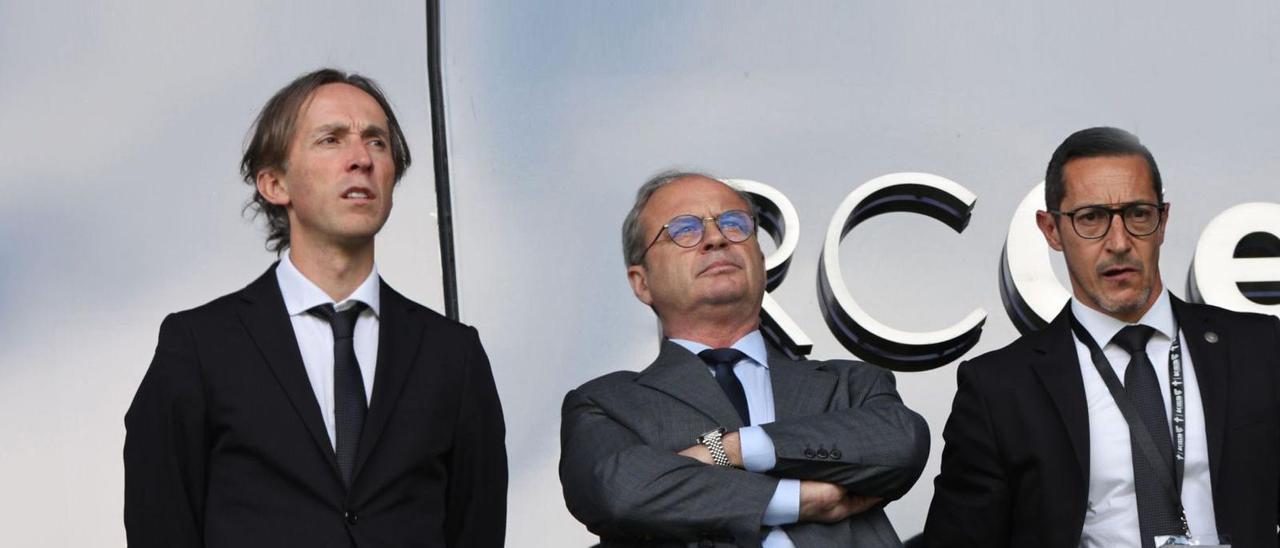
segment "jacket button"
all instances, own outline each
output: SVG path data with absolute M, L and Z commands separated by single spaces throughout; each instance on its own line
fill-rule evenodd
M 829 457 L 830 456 L 828 452 L 825 448 L 819 448 L 817 452 L 817 457 L 820 458 L 825 459 Z
M 817 455 L 816 454 L 811 448 L 806 448 L 803 453 L 806 458 L 813 458 Z
M 346 511 L 343 515 L 346 522 L 351 525 L 355 525 L 359 519 L 358 515 L 352 511 Z
M 840 459 L 842 458 L 842 454 L 840 450 L 836 449 L 832 449 L 830 452 L 830 457 L 833 459 Z

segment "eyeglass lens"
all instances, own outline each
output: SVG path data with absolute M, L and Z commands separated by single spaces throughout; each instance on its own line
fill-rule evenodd
M 1134 236 L 1144 236 L 1154 233 L 1160 222 L 1159 207 L 1151 204 L 1137 203 L 1127 205 L 1121 208 L 1111 208 L 1099 206 L 1084 207 L 1077 209 L 1071 217 L 1076 231 L 1082 238 L 1099 238 L 1106 234 L 1110 227 L 1112 214 L 1119 213 L 1127 231 Z
M 692 215 L 682 215 L 671 219 L 667 226 L 667 231 L 673 242 L 679 246 L 686 248 L 696 246 L 703 238 L 705 230 L 705 219 Z M 754 233 L 754 222 L 751 216 L 743 210 L 731 210 L 722 213 L 714 218 L 715 223 L 723 236 L 732 243 L 739 243 L 745 241 Z

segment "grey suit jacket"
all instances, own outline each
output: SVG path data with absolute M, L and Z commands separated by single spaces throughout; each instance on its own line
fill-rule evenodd
M 643 372 L 620 371 L 598 378 L 568 393 L 562 411 L 560 475 L 568 510 L 609 546 L 761 546 L 763 514 L 781 478 L 817 480 L 843 485 L 852 493 L 897 499 L 919 478 L 928 454 L 929 437 L 925 420 L 901 404 L 890 372 L 862 363 L 849 361 L 795 361 L 772 351 L 769 358 L 777 421 L 762 426 L 774 443 L 778 464 L 767 474 L 706 465 L 676 453 L 694 444 L 698 435 L 721 426 L 732 431 L 743 426 L 740 419 L 700 358 L 673 342 L 663 341 L 658 358 Z M 894 547 L 902 545 L 880 507 L 835 524 L 799 523 L 783 527 L 798 548 L 847 546 Z

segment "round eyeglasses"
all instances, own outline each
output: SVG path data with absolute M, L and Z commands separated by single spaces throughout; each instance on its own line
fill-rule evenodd
M 1104 237 L 1110 229 L 1112 216 L 1119 215 L 1126 230 L 1131 236 L 1142 237 L 1155 233 L 1160 227 L 1167 204 L 1156 204 L 1141 202 L 1135 202 L 1116 207 L 1100 206 L 1086 206 L 1070 211 L 1048 210 L 1052 214 L 1070 217 L 1074 231 L 1083 239 L 1098 239 Z
M 645 250 L 645 254 L 659 241 L 665 232 L 676 245 L 685 248 L 691 248 L 698 245 L 704 238 L 706 221 L 713 221 L 723 237 L 734 244 L 746 241 L 755 233 L 756 225 L 754 217 L 745 211 L 739 210 L 728 210 L 716 216 L 704 218 L 689 214 L 676 216 L 662 227 Z

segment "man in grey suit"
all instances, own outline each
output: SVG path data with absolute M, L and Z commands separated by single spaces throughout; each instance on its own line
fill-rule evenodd
M 566 395 L 562 413 L 560 476 L 568 509 L 608 546 L 742 546 L 749 547 L 902 546 L 882 509 L 886 502 L 902 496 L 915 483 L 926 461 L 929 438 L 925 421 L 902 404 L 889 371 L 853 361 L 796 361 L 768 348 L 758 328 L 765 283 L 764 261 L 748 196 L 702 174 L 668 172 L 643 184 L 622 229 L 628 279 L 638 299 L 655 310 L 664 334 L 658 357 L 643 372 L 619 371 L 589 382 Z

